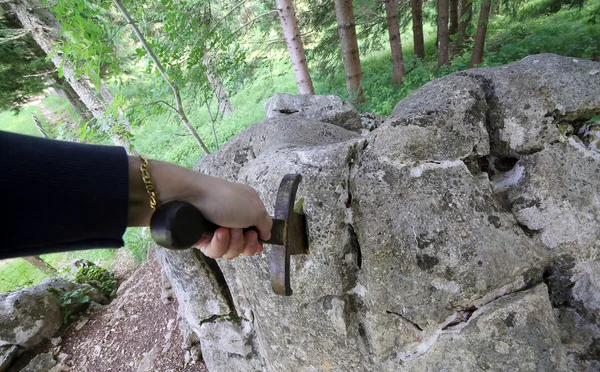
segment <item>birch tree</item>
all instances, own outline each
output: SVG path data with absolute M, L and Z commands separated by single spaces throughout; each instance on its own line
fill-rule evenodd
M 171 79 L 152 49 L 148 44 L 146 40 L 127 10 L 119 0 L 113 0 L 113 2 L 122 14 L 130 26 L 150 58 L 168 85 L 172 92 L 175 102 L 175 106 L 171 107 L 177 114 L 190 133 L 194 138 L 205 155 L 210 153 L 208 149 L 189 120 L 182 103 L 181 96 L 177 83 Z
M 17 17 L 23 26 L 31 35 L 44 52 L 49 55 L 52 62 L 62 73 L 64 78 L 78 95 L 81 100 L 110 136 L 115 145 L 122 146 L 130 153 L 135 153 L 129 138 L 130 128 L 125 121 L 107 113 L 107 108 L 92 87 L 86 77 L 77 75 L 75 68 L 71 62 L 55 51 L 57 44 L 61 38 L 58 24 L 52 14 L 36 4 L 29 4 L 22 1 L 8 2 L 9 8 Z M 39 16 L 38 12 L 43 12 L 43 17 Z
M 302 40 L 299 29 L 292 0 L 276 0 L 276 5 L 288 50 L 299 94 L 314 94 L 314 89 L 308 68 Z

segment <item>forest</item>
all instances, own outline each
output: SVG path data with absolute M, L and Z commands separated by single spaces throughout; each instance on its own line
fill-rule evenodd
M 597 21 L 600 4 L 597 0 L 534 0 L 494 1 L 444 0 L 332 1 L 328 0 L 288 1 L 243 0 L 236 3 L 209 1 L 95 1 L 67 0 L 39 2 L 29 1 L 3 1 L 3 14 L 0 25 L 1 70 L 0 109 L 18 111 L 25 102 L 51 86 L 63 91 L 80 118 L 77 122 L 46 123 L 46 131 L 55 137 L 99 143 L 126 144 L 131 150 L 190 166 L 244 127 L 261 120 L 262 102 L 275 92 L 307 94 L 336 94 L 355 104 L 360 111 L 387 115 L 400 99 L 428 81 L 452 72 L 478 66 L 495 66 L 517 60 L 527 55 L 548 52 L 596 60 L 600 52 Z
M 235 2 L 207 0 L 0 0 L 0 129 L 66 140 L 125 146 L 131 152 L 192 167 L 205 155 L 214 151 L 235 134 L 264 118 L 263 104 L 275 93 L 338 95 L 361 111 L 386 116 L 403 97 L 435 78 L 470 68 L 503 65 L 536 53 L 551 53 L 599 61 L 600 57 L 600 0 L 242 0 Z M 136 247 L 141 239 L 137 233 L 129 242 Z M 39 106 L 30 104 L 40 98 Z

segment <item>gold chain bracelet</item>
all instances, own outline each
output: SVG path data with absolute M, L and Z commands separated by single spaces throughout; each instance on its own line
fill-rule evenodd
M 157 204 L 157 197 L 154 186 L 152 182 L 150 174 L 148 169 L 149 161 L 147 157 L 143 155 L 140 155 L 141 163 L 140 169 L 145 187 L 148 194 L 149 195 L 150 205 L 153 210 L 156 210 Z

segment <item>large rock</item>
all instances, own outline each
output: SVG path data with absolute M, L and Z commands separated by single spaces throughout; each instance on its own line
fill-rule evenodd
M 57 332 L 63 323 L 64 311 L 74 313 L 83 305 L 75 302 L 71 306 L 61 307 L 61 294 L 81 288 L 84 288 L 92 301 L 106 303 L 106 296 L 100 293 L 92 287 L 86 284 L 77 284 L 58 278 L 47 278 L 39 284 L 16 291 L 0 294 L 0 346 L 7 345 L 16 345 L 26 348 L 30 348 L 51 337 Z
M 25 368 L 22 369 L 21 372 L 47 372 L 57 365 L 57 361 L 54 358 L 51 353 L 41 353 L 34 357 Z
M 532 289 L 503 297 L 477 310 L 466 323 L 442 331 L 432 346 L 405 369 L 416 371 L 468 371 L 487 370 L 510 371 L 568 371 L 566 356 L 548 296 L 547 288 L 543 283 Z
M 23 349 L 16 345 L 5 345 L 0 347 L 0 372 L 6 371 L 14 359 L 22 353 Z
M 523 156 L 516 166 L 523 169 L 522 175 L 517 184 L 507 189 L 512 211 L 518 221 L 536 235 L 544 246 L 554 251 L 568 253 L 582 258 L 588 256 L 591 248 L 600 249 L 600 154 L 583 146 L 575 137 L 571 137 L 567 142 L 553 144 L 534 154 Z
M 558 370 L 594 368 L 599 362 L 598 324 L 600 303 L 597 293 L 598 207 L 600 158 L 570 135 L 599 108 L 600 84 L 590 85 L 588 77 L 595 77 L 600 64 L 541 54 L 502 68 L 471 70 L 431 82 L 399 103 L 384 124 L 364 138 L 332 124 L 300 118 L 270 118 L 233 137 L 220 151 L 205 158 L 198 166 L 198 171 L 254 186 L 271 213 L 280 179 L 289 172 L 303 175 L 296 201 L 306 217 L 310 254 L 291 257 L 291 282 L 294 293 L 290 298 L 274 295 L 269 282 L 269 246 L 262 256 L 219 261 L 207 269 L 187 270 L 188 266 L 206 267 L 204 257 L 180 252 L 177 259 L 162 261 L 177 295 L 195 315 L 193 323 L 210 370 L 293 370 L 396 371 L 493 369 Z M 551 92 L 542 97 L 522 87 L 558 89 L 557 79 L 569 93 Z M 552 106 L 552 120 L 540 122 L 548 108 Z M 205 303 L 226 303 L 209 311 Z M 565 71 L 570 78 L 555 77 Z
M 561 338 L 568 354 L 571 370 L 580 370 L 593 371 L 600 370 L 600 291 L 599 284 L 600 266 L 596 259 L 578 261 L 572 256 L 567 254 L 559 257 L 547 268 L 545 275 L 549 290 L 551 300 L 561 332 Z
M 392 161 L 404 161 L 408 159 L 427 161 L 456 160 L 489 154 L 489 137 L 486 126 L 488 107 L 487 101 L 494 92 L 486 86 L 481 84 L 481 80 L 467 76 L 451 75 L 444 78 L 430 82 L 404 99 L 393 109 L 392 113 L 374 137 L 373 146 L 376 152 Z
M 278 93 L 265 102 L 265 115 L 267 119 L 272 118 L 286 118 L 290 119 L 289 124 L 294 123 L 294 118 L 304 118 L 328 123 L 336 125 L 352 131 L 359 131 L 363 127 L 360 115 L 352 105 L 336 96 L 308 95 L 297 95 Z
M 231 301 L 228 286 L 219 267 L 215 261 L 205 257 L 198 250 L 176 251 L 161 250 L 157 250 L 157 258 L 162 267 L 178 300 L 180 316 L 184 319 L 182 333 L 187 334 L 190 328 L 199 339 L 202 349 L 203 359 L 210 371 L 232 371 L 232 366 L 241 371 L 260 371 L 263 366 L 262 358 L 256 350 L 256 342 L 251 338 L 254 336 L 253 325 L 247 318 L 236 314 L 234 305 Z M 186 345 L 185 349 L 192 349 L 193 345 Z M 251 313 L 245 315 L 251 318 Z
M 559 139 L 561 130 L 566 130 L 563 125 L 582 123 L 600 114 L 600 64 L 591 61 L 575 58 L 564 57 L 552 54 L 542 54 L 529 56 L 517 62 L 496 68 L 486 68 L 469 70 L 458 74 L 480 79 L 484 87 L 494 92 L 489 103 L 490 107 L 488 123 L 492 152 L 499 155 L 512 156 L 519 154 L 526 154 L 541 150 Z

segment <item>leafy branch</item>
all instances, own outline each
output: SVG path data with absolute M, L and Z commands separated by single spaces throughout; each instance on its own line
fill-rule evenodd
M 122 14 L 130 26 L 145 50 L 153 62 L 165 81 L 169 86 L 173 94 L 175 100 L 176 106 L 175 110 L 179 117 L 196 141 L 204 153 L 206 155 L 210 153 L 208 149 L 189 120 L 183 107 L 180 92 L 176 82 L 172 80 L 156 56 L 143 35 L 120 0 L 113 0 L 113 2 Z

